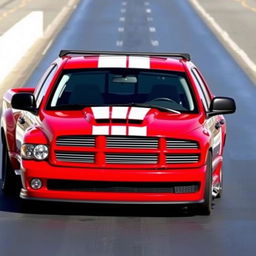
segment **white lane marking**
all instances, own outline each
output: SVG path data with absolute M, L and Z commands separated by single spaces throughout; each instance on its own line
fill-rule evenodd
M 144 57 L 130 56 L 129 59 L 129 68 L 138 68 L 149 69 L 150 67 L 150 58 L 148 57 Z
M 128 107 L 112 107 L 112 119 L 126 119 L 128 110 Z
M 149 6 L 151 4 L 148 2 L 144 2 L 145 7 L 146 6 Z
M 93 114 L 95 119 L 109 119 L 110 117 L 110 107 L 91 107 Z
M 125 56 L 101 56 L 99 57 L 98 66 L 99 68 L 106 67 L 113 67 L 126 68 L 126 63 L 127 57 Z
M 150 108 L 144 108 L 136 107 L 132 107 L 129 114 L 128 119 L 131 120 L 129 119 L 134 120 L 143 120 L 147 114 L 149 112 Z
M 157 40 L 151 40 L 151 42 L 152 46 L 156 47 L 159 46 L 159 41 Z
M 146 13 L 151 13 L 152 12 L 150 8 L 147 8 L 146 11 Z
M 122 5 L 125 6 L 127 5 L 127 2 L 122 2 Z
M 124 32 L 124 27 L 119 27 L 118 30 L 118 32 Z
M 92 134 L 95 135 L 109 135 L 109 126 L 92 126 Z
M 50 41 L 45 48 L 42 53 L 42 55 L 45 55 L 48 50 L 51 46 L 53 42 L 53 40 L 50 40 Z
M 147 21 L 150 22 L 152 22 L 154 20 L 153 17 L 147 17 Z
M 124 8 L 123 7 L 120 11 L 122 12 L 120 13 L 126 13 L 126 9 Z
M 112 126 L 111 129 L 111 135 L 126 135 L 126 126 Z
M 121 17 L 119 18 L 120 22 L 125 22 L 125 17 Z
M 121 40 L 117 41 L 116 42 L 116 46 L 121 47 L 123 46 L 123 41 Z
M 156 32 L 156 28 L 154 27 L 149 27 L 149 31 L 153 33 L 154 32 Z
M 147 128 L 146 126 L 142 127 L 135 127 L 131 126 L 129 127 L 128 128 L 128 135 L 131 136 L 147 136 Z
M 190 1 L 195 7 L 198 11 L 209 23 L 213 28 L 221 37 L 227 44 L 243 61 L 248 67 L 250 69 L 254 72 L 256 72 L 256 65 L 243 49 L 240 48 L 233 40 L 225 30 L 221 28 L 221 27 L 210 14 L 205 11 L 203 7 L 199 4 L 197 0 L 190 0 Z

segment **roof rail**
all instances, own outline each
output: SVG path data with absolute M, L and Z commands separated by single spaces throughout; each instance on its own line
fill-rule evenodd
M 74 50 L 61 50 L 59 54 L 59 57 L 63 57 L 69 55 L 113 55 L 118 55 L 137 56 L 144 56 L 163 57 L 168 57 L 181 58 L 186 60 L 189 61 L 191 60 L 190 54 L 186 53 L 167 53 L 147 52 L 129 52 L 109 51 L 92 51 Z

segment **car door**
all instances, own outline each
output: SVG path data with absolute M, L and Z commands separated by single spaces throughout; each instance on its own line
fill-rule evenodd
M 211 144 L 212 148 L 213 160 L 217 157 L 222 154 L 223 138 L 224 138 L 223 134 L 222 125 L 223 125 L 225 121 L 223 116 L 221 115 L 216 115 L 206 119 L 205 126 L 207 128 L 211 135 Z M 209 112 L 209 108 L 211 103 L 211 96 L 204 81 L 199 72 L 196 68 L 192 68 L 192 74 L 193 76 L 199 92 L 206 112 Z

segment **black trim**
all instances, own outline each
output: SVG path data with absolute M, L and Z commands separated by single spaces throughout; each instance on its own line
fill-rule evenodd
M 183 193 L 187 194 L 188 193 L 195 193 L 199 191 L 200 186 L 200 182 L 122 182 L 100 181 L 95 181 L 65 180 L 49 179 L 47 182 L 47 189 L 57 191 L 66 191 L 89 192 L 103 192 L 126 193 L 173 193 L 178 194 Z
M 117 55 L 136 56 L 143 56 L 162 57 L 168 57 L 181 58 L 190 62 L 191 58 L 190 54 L 186 53 L 169 53 L 143 52 L 129 52 L 109 51 L 93 51 L 73 50 L 61 50 L 59 54 L 59 57 L 63 57 L 69 55 L 113 55 Z
M 22 188 L 20 194 L 20 198 L 24 200 L 44 201 L 49 202 L 78 203 L 82 203 L 101 204 L 121 204 L 140 205 L 189 205 L 200 204 L 204 203 L 204 199 L 195 201 L 105 201 L 97 200 L 99 201 L 93 200 L 86 200 L 66 199 L 48 198 L 32 197 L 28 196 L 28 191 Z

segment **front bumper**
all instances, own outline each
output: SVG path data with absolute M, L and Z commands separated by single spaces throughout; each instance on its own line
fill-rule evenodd
M 72 202 L 107 203 L 144 204 L 180 204 L 199 203 L 203 202 L 204 196 L 206 172 L 206 166 L 190 169 L 126 169 L 122 168 L 118 169 L 101 169 L 83 168 L 61 167 L 53 166 L 45 162 L 27 161 L 23 161 L 22 165 L 21 174 L 23 186 L 20 195 L 21 198 L 26 199 Z M 77 191 L 73 191 L 62 189 L 58 190 L 49 189 L 47 185 L 49 180 L 91 181 L 122 182 L 146 183 L 153 182 L 174 182 L 178 183 L 195 182 L 199 184 L 199 189 L 195 192 L 188 193 L 146 192 L 113 192 Z M 40 178 L 43 183 L 43 188 L 36 190 L 32 189 L 29 182 L 34 178 Z

